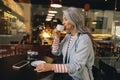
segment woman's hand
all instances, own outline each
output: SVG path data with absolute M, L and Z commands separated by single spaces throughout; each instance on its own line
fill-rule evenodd
M 60 37 L 61 32 L 59 31 L 55 28 L 54 31 L 54 38 L 55 38 L 59 39 Z
M 35 71 L 40 72 L 53 71 L 53 64 L 45 63 L 43 64 L 41 64 L 36 67 Z

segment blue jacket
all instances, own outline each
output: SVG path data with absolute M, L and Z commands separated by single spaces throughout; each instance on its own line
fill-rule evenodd
M 93 78 L 92 71 L 92 67 L 94 63 L 94 53 L 93 46 L 92 42 L 90 38 L 87 34 L 79 34 L 81 35 L 76 34 L 75 37 L 69 47 L 68 54 L 68 59 L 69 63 L 66 64 L 66 65 L 68 69 L 68 74 L 73 77 L 74 80 L 94 80 Z M 67 52 L 67 48 L 71 34 L 66 34 L 65 38 L 62 40 L 59 46 L 59 48 L 57 52 L 53 52 L 53 54 L 57 55 L 61 55 L 62 53 L 63 57 L 63 63 L 65 63 L 65 57 Z

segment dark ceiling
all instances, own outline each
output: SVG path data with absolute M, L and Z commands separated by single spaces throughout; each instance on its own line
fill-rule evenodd
M 62 5 L 65 6 L 69 6 L 67 7 L 72 6 L 80 8 L 84 8 L 84 6 L 86 3 L 90 4 L 90 8 L 93 9 L 109 10 L 114 10 L 116 5 L 117 11 L 120 11 L 120 0 L 60 0 L 62 1 Z M 50 3 L 50 0 L 16 0 L 14 1 L 20 2 L 24 2 L 33 4 L 37 4 L 48 5 L 49 7 Z

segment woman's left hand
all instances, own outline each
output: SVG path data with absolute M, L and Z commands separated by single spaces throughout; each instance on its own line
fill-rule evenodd
M 52 71 L 53 69 L 53 64 L 46 63 L 38 65 L 35 69 L 35 71 L 40 72 Z

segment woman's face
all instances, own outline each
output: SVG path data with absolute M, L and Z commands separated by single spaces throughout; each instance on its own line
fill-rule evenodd
M 63 24 L 65 28 L 65 30 L 71 31 L 72 29 L 73 31 L 73 26 L 67 19 L 63 14 Z

